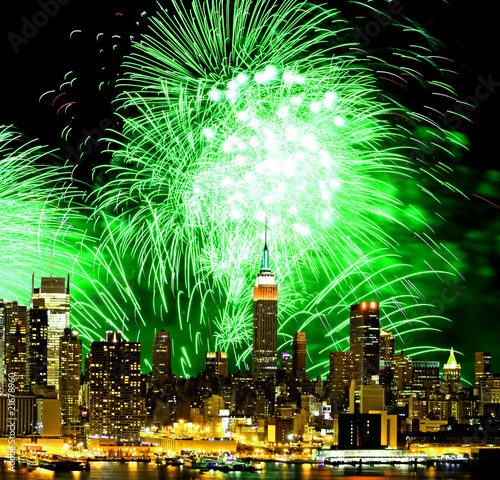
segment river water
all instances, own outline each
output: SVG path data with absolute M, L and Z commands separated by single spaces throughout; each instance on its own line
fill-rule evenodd
M 122 464 L 115 462 L 91 462 L 91 470 L 87 472 L 54 472 L 38 468 L 29 471 L 26 467 L 17 467 L 13 473 L 9 469 L 10 464 L 0 461 L 0 480 L 47 480 L 51 479 L 64 480 L 145 480 L 153 479 L 162 480 L 287 480 L 326 480 L 331 479 L 368 480 L 379 479 L 383 477 L 393 480 L 413 480 L 418 479 L 427 480 L 486 480 L 500 478 L 498 465 L 483 466 L 474 464 L 458 466 L 454 465 L 439 465 L 435 467 L 420 466 L 416 467 L 386 466 L 367 466 L 357 467 L 347 466 L 339 467 L 304 464 L 300 465 L 277 463 L 265 463 L 262 471 L 254 473 L 244 472 L 231 472 L 225 473 L 218 471 L 202 472 L 185 467 L 158 466 L 154 463 L 141 463 L 133 462 Z

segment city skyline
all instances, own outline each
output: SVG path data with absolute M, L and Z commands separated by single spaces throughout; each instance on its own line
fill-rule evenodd
M 477 108 L 465 113 L 474 121 L 470 127 L 465 120 L 458 130 L 464 130 L 472 139 L 472 153 L 463 153 L 463 159 L 445 160 L 457 170 L 452 182 L 465 191 L 471 200 L 462 202 L 441 191 L 443 195 L 439 197 L 444 204 L 444 216 L 447 220 L 441 225 L 432 222 L 431 227 L 437 230 L 436 238 L 452 251 L 452 255 L 448 256 L 465 280 L 459 276 L 444 282 L 437 280 L 423 286 L 422 292 L 429 303 L 434 303 L 435 307 L 421 310 L 423 315 L 435 315 L 448 317 L 453 321 L 449 324 L 443 320 L 438 320 L 434 326 L 444 332 L 436 337 L 436 346 L 442 349 L 441 353 L 427 353 L 425 359 L 434 360 L 438 355 L 442 365 L 446 361 L 450 346 L 466 355 L 462 356 L 457 353 L 457 361 L 461 363 L 467 379 L 473 383 L 474 347 L 463 336 L 463 332 L 469 329 L 474 337 L 473 325 L 478 325 L 476 329 L 483 333 L 487 327 L 485 312 L 494 308 L 494 301 L 498 286 L 492 271 L 495 258 L 494 242 L 487 239 L 494 237 L 497 214 L 494 206 L 478 197 L 482 197 L 498 205 L 495 190 L 495 175 L 489 173 L 486 159 L 475 174 L 471 187 L 467 186 L 470 171 L 479 158 L 486 158 L 488 150 L 487 132 L 492 128 L 489 115 L 493 109 L 499 95 L 495 93 L 497 77 L 494 72 L 492 77 L 488 65 L 475 60 L 481 68 L 477 68 L 456 85 L 451 82 L 459 91 L 458 97 L 463 100 L 471 96 L 477 99 L 476 90 L 483 98 L 488 90 L 484 83 L 489 84 L 491 88 L 491 98 L 480 99 Z M 40 83 L 29 81 L 30 85 L 26 89 L 23 82 L 18 82 L 28 94 L 24 95 L 12 95 L 16 100 L 14 109 L 8 101 L 5 113 L 2 113 L 2 121 L 6 124 L 13 123 L 31 137 L 40 136 L 43 143 L 53 144 L 55 134 L 50 135 L 50 130 L 62 130 L 64 109 L 57 114 L 51 104 L 54 96 L 47 95 L 39 101 L 41 95 L 53 88 L 58 88 L 62 78 L 72 66 L 60 61 L 60 65 L 43 74 Z M 183 373 L 195 374 L 203 364 L 204 359 L 196 357 L 196 365 L 188 372 L 186 357 L 182 352 L 183 346 L 188 352 L 193 344 L 201 348 L 197 341 L 182 335 L 186 330 L 181 330 L 178 319 L 187 314 L 189 306 L 194 305 L 196 301 L 189 304 L 181 297 L 179 307 L 170 295 L 168 313 L 158 305 L 146 305 L 145 301 L 141 302 L 142 316 L 148 319 L 146 326 L 141 320 L 135 305 L 127 310 L 123 331 L 132 341 L 142 337 L 151 326 L 159 332 L 162 328 L 172 333 L 175 371 Z M 4 46 L 8 59 L 14 65 L 26 63 L 26 59 L 34 57 L 54 40 L 67 39 L 71 33 L 80 26 L 73 15 L 81 7 L 75 4 L 74 10 L 64 11 L 62 5 L 59 16 L 42 28 L 33 40 L 19 45 L 19 52 L 15 53 L 6 35 L 11 31 L 19 33 L 22 26 L 21 17 L 26 16 L 29 20 L 31 13 L 20 8 L 19 15 L 15 13 L 9 18 L 10 24 L 6 32 Z M 328 352 L 320 353 L 323 348 L 327 348 L 323 334 L 329 330 L 322 325 L 323 318 L 315 318 L 313 325 L 320 325 L 322 330 L 321 335 L 314 336 L 321 329 L 312 327 L 307 331 L 308 347 L 314 358 L 328 359 Z M 100 119 L 113 119 L 105 107 L 95 116 L 81 114 L 76 121 L 89 118 L 88 123 L 82 122 L 81 129 L 89 133 L 100 129 Z M 215 307 L 204 318 L 204 325 L 200 332 L 204 339 L 211 342 L 211 350 L 215 350 Z M 71 40 L 65 48 L 79 49 L 86 44 L 82 39 L 94 25 L 92 15 L 82 16 L 84 24 L 89 29 L 71 34 Z M 403 252 L 409 265 L 413 261 L 417 263 L 424 260 L 434 265 L 414 243 L 405 244 L 408 252 Z M 425 345 L 426 335 L 416 332 L 410 341 L 398 342 L 397 350 Z M 89 155 L 83 155 L 81 169 L 88 173 L 91 163 L 96 161 L 99 146 L 92 144 L 92 150 Z M 494 352 L 499 329 L 494 329 L 483 341 L 486 345 L 483 350 Z M 347 320 L 348 313 L 333 314 L 327 318 L 331 328 Z M 135 273 L 139 269 L 132 260 L 127 259 L 127 269 L 134 273 L 129 283 L 137 284 L 140 275 Z M 36 125 L 30 123 L 27 118 L 21 118 L 26 111 L 33 112 L 40 118 L 50 119 L 50 122 L 37 121 Z M 45 270 L 35 267 L 37 273 L 48 277 L 50 253 L 45 251 L 46 255 L 42 262 L 45 266 Z M 118 287 L 99 278 L 102 286 L 111 289 L 114 295 L 123 304 Z M 142 285 L 134 292 L 144 300 L 150 290 L 143 279 Z M 98 327 L 88 326 L 96 335 L 103 337 L 106 330 L 103 319 Z M 70 18 L 69 24 L 75 27 L 69 32 L 61 32 L 60 27 L 61 20 Z M 82 86 L 81 90 L 66 91 L 65 95 L 74 95 L 77 99 L 86 98 Z M 60 140 L 56 142 L 63 156 L 67 154 L 66 148 L 74 139 L 65 143 Z M 28 279 L 34 267 L 30 265 L 23 265 L 20 269 Z M 450 39 L 457 30 L 450 25 L 442 34 Z M 124 15 L 131 20 L 135 12 L 133 8 L 124 6 Z M 460 59 L 464 56 L 470 60 L 471 54 L 457 47 L 453 50 L 458 53 Z M 90 333 L 81 331 L 86 350 L 90 343 Z M 291 337 L 281 350 L 291 352 L 293 339 Z M 8 91 L 17 91 L 17 86 L 5 79 Z M 59 275 L 64 276 L 68 270 L 54 263 Z M 359 300 L 374 301 L 382 300 L 361 294 Z M 121 318 L 121 311 L 117 316 L 120 320 L 113 319 L 117 328 L 122 329 Z M 444 15 L 447 7 L 439 5 L 437 15 Z M 148 350 L 154 339 L 149 337 L 144 340 Z M 418 17 L 423 15 L 415 10 L 409 9 L 407 15 L 414 14 Z M 366 48 L 379 46 L 375 37 Z M 116 62 L 117 58 L 109 54 L 105 61 Z M 353 298 L 345 302 L 346 308 L 355 303 Z M 462 214 L 465 218 L 465 226 L 459 226 Z M 140 369 L 145 372 L 149 367 L 143 362 Z M 122 29 L 120 33 L 127 28 L 115 24 L 112 28 Z M 193 306 L 193 317 L 197 318 L 199 312 Z M 127 53 L 127 47 L 121 45 L 118 50 Z M 0 297 L 15 301 L 0 291 Z M 461 12 L 460 7 L 454 6 L 451 12 Z M 107 6 L 105 11 L 112 14 L 112 6 Z M 410 237 L 402 236 L 400 241 L 406 242 Z M 235 361 L 235 356 L 229 356 L 230 364 Z M 251 317 L 247 310 L 245 314 L 248 322 Z M 273 246 L 277 254 L 280 254 L 278 246 Z M 312 366 L 311 358 L 308 358 L 308 367 Z M 347 348 L 345 343 L 340 346 L 340 350 Z M 331 341 L 332 345 L 339 337 L 334 337 Z M 406 218 L 416 213 L 411 210 Z M 103 23 L 101 18 L 97 23 L 100 27 Z M 17 108 L 18 102 L 26 106 Z M 326 376 L 326 367 L 321 373 Z M 459 260 L 453 260 L 453 255 L 457 256 Z M 307 271 L 304 275 L 314 276 Z M 466 39 L 472 45 L 473 39 Z M 63 105 L 56 102 L 57 108 Z M 445 232 L 449 227 L 452 233 Z M 75 128 L 77 136 L 81 133 Z M 50 61 L 44 56 L 44 62 Z M 359 41 L 366 41 L 360 36 Z M 26 79 L 33 78 L 26 74 Z M 50 123 L 52 127 L 44 126 Z M 422 288 L 418 283 L 416 288 Z M 389 330 L 389 325 L 383 325 Z M 476 338 L 479 344 L 479 334 Z M 182 366 L 187 369 L 184 373 Z M 215 299 L 219 293 L 214 294 Z

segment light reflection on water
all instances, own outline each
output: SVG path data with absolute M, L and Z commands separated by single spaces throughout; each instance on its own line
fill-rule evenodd
M 243 472 L 230 472 L 226 473 L 218 471 L 202 472 L 183 467 L 159 466 L 153 463 L 132 462 L 124 464 L 117 462 L 91 462 L 91 472 L 54 472 L 38 468 L 30 471 L 25 467 L 16 468 L 15 472 L 9 471 L 9 464 L 0 461 L 0 479 L 5 480 L 153 480 L 301 480 L 379 480 L 383 477 L 393 480 L 481 480 L 485 478 L 485 472 L 476 466 L 465 467 L 449 466 L 428 467 L 420 466 L 415 469 L 411 467 L 364 466 L 360 468 L 351 466 L 341 467 L 322 466 L 305 464 L 301 465 L 270 463 L 265 464 L 262 472 L 253 473 Z

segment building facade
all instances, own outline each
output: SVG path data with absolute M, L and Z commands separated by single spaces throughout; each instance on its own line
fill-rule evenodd
M 152 353 L 152 381 L 153 391 L 158 392 L 162 390 L 164 383 L 169 381 L 172 377 L 172 364 L 171 360 L 172 348 L 170 333 L 162 329 L 160 331 L 155 333 L 155 338 L 153 342 Z
M 211 375 L 223 377 L 227 377 L 228 373 L 228 360 L 226 352 L 207 352 L 205 359 L 205 372 L 209 375 Z
M 90 349 L 90 370 L 89 374 L 90 384 L 89 436 L 113 438 L 118 442 L 127 442 L 139 440 L 140 426 L 141 404 L 140 387 L 141 383 L 140 364 L 140 342 L 123 342 L 120 332 L 110 332 L 106 332 L 106 341 L 92 342 Z
M 3 303 L 2 312 L 4 327 L 4 365 L 3 374 L 4 387 L 3 391 L 7 392 L 7 384 L 9 377 L 14 379 L 16 393 L 21 394 L 26 393 L 27 377 L 27 365 L 26 358 L 27 352 L 26 348 L 27 336 L 27 307 L 18 304 L 18 301 Z
M 297 378 L 302 378 L 306 377 L 307 344 L 306 341 L 306 332 L 295 332 L 293 336 L 292 349 L 292 363 L 293 365 L 292 370 Z
M 79 334 L 69 329 L 65 329 L 64 335 L 60 339 L 60 391 L 59 396 L 60 400 L 62 425 L 74 425 L 80 423 L 81 417 L 79 397 L 80 391 L 80 381 L 82 369 L 82 342 L 79 338 Z
M 275 375 L 277 370 L 277 311 L 278 289 L 274 278 L 274 274 L 271 272 L 269 258 L 269 251 L 266 243 L 262 255 L 262 263 L 254 288 L 253 327 L 252 373 L 254 378 Z
M 380 335 L 379 320 L 379 306 L 378 302 L 362 302 L 362 303 L 351 306 L 350 319 L 350 350 L 357 379 L 363 384 L 370 384 L 371 377 L 379 374 L 380 353 L 379 340 Z
M 70 312 L 69 273 L 66 280 L 64 277 L 41 277 L 41 286 L 37 288 L 34 287 L 34 275 L 33 273 L 32 284 L 32 294 L 31 305 L 37 305 L 37 308 L 47 310 L 47 321 L 48 325 L 47 342 L 47 386 L 54 386 L 57 393 L 59 389 L 60 369 L 59 358 L 60 337 L 64 335 L 64 330 L 70 327 Z

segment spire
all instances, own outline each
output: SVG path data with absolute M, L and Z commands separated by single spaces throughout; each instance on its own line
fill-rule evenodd
M 271 272 L 269 261 L 269 251 L 267 245 L 267 216 L 265 219 L 265 242 L 262 257 L 262 261 L 261 265 L 260 272 Z
M 445 367 L 451 368 L 455 368 L 459 365 L 458 364 L 454 355 L 453 348 L 454 347 L 451 347 L 449 359 L 445 365 Z

